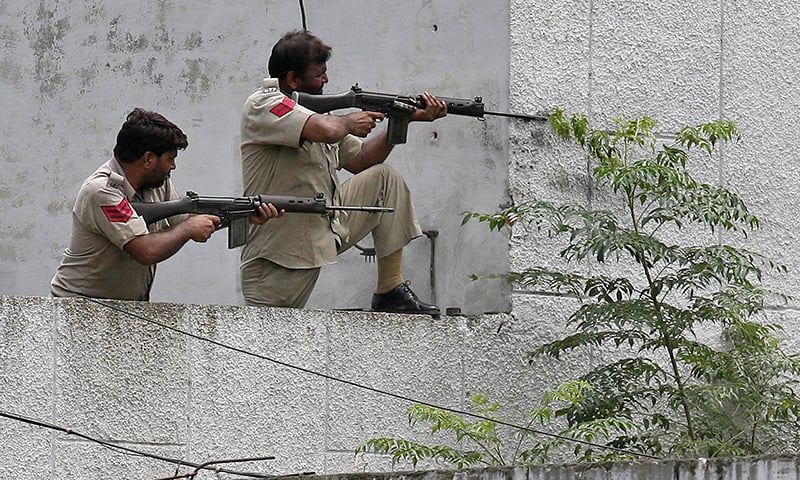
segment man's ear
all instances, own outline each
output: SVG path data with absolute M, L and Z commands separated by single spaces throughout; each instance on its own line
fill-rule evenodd
M 296 72 L 292 70 L 287 73 L 285 79 L 286 77 L 286 82 L 292 91 L 296 91 L 300 83 L 300 77 Z
M 147 151 L 141 156 L 142 164 L 147 170 L 152 169 L 156 165 L 158 157 L 151 151 Z

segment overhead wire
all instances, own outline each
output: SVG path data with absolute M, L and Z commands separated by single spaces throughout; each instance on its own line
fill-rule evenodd
M 304 31 L 308 31 L 307 26 L 305 9 L 303 0 L 299 0 L 302 23 L 303 29 Z
M 174 332 L 242 354 L 263 360 L 291 369 L 339 383 L 385 396 L 412 403 L 426 406 L 455 414 L 492 422 L 519 430 L 553 438 L 570 443 L 575 443 L 634 456 L 655 459 L 661 459 L 659 457 L 640 452 L 636 452 L 608 445 L 599 444 L 593 442 L 519 425 L 499 419 L 493 418 L 467 411 L 446 407 L 374 387 L 295 365 L 238 347 L 226 344 L 219 341 L 174 327 L 94 298 L 81 297 L 97 304 L 126 315 Z
M 231 470 L 214 465 L 221 463 L 237 461 L 258 461 L 275 459 L 272 456 L 243 459 L 225 460 L 208 462 L 201 464 L 186 461 L 149 453 L 127 447 L 104 440 L 98 439 L 71 429 L 47 423 L 43 421 L 8 412 L 0 411 L 0 417 L 2 417 L 36 426 L 43 428 L 62 432 L 100 445 L 111 450 L 128 455 L 139 456 L 162 461 L 177 465 L 191 467 L 197 469 L 212 470 L 217 472 L 251 477 L 254 478 L 267 478 L 271 479 L 278 478 L 277 476 L 254 473 L 242 472 Z M 279 477 L 288 477 L 286 474 Z

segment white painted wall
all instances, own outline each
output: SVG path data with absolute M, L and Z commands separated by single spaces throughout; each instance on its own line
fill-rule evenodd
M 763 224 L 746 239 L 731 235 L 694 239 L 684 236 L 684 241 L 718 240 L 752 249 L 788 266 L 788 275 L 765 277 L 765 285 L 797 297 L 800 289 L 800 256 L 796 247 L 800 236 L 798 225 L 800 188 L 795 121 L 800 115 L 800 66 L 796 61 L 800 46 L 800 4 L 790 2 L 714 0 L 697 2 L 597 1 L 511 1 L 510 97 L 513 110 L 528 111 L 547 106 L 562 106 L 569 112 L 584 113 L 599 128 L 611 126 L 615 117 L 651 116 L 659 122 L 658 130 L 669 134 L 681 127 L 720 119 L 733 120 L 743 132 L 741 142 L 727 145 L 709 161 L 697 158 L 695 168 L 699 179 L 727 187 L 740 195 Z M 594 202 L 588 187 L 586 157 L 572 146 L 567 146 L 544 127 L 513 123 L 510 134 L 510 194 L 515 202 L 536 198 L 554 201 Z M 511 267 L 517 270 L 532 265 L 559 265 L 555 247 L 539 235 L 516 231 L 511 243 Z M 513 296 L 514 311 L 524 317 L 536 318 L 537 297 L 524 294 Z M 796 298 L 783 315 L 795 316 Z
M 0 1 L 0 100 L 5 108 L 0 133 L 0 292 L 15 295 L 44 295 L 69 237 L 71 207 L 82 180 L 110 157 L 116 134 L 129 111 L 138 106 L 158 111 L 183 128 L 189 138 L 189 148 L 180 153 L 174 178 L 177 188 L 207 195 L 240 195 L 239 114 L 245 98 L 261 83 L 272 44 L 287 31 L 303 26 L 298 0 L 217 2 L 163 1 L 125 2 L 100 0 L 90 2 L 41 0 L 36 2 Z M 492 109 L 506 108 L 508 83 L 508 5 L 491 2 L 407 2 L 347 0 L 335 2 L 305 1 L 308 28 L 333 47 L 327 93 L 338 93 L 357 83 L 366 90 L 408 95 L 429 91 L 445 96 L 471 98 L 480 94 Z M 498 118 L 484 122 L 469 117 L 452 117 L 433 124 L 411 124 L 408 144 L 397 147 L 389 162 L 405 175 L 413 193 L 422 229 L 439 231 L 436 241 L 435 292 L 431 292 L 431 242 L 426 236 L 413 241 L 403 255 L 406 276 L 422 299 L 436 298 L 443 308 L 456 305 L 466 312 L 509 311 L 510 303 L 503 283 L 474 284 L 467 275 L 508 269 L 507 238 L 491 235 L 476 226 L 460 227 L 460 213 L 466 210 L 490 210 L 507 200 L 507 120 Z M 153 300 L 202 303 L 242 304 L 238 283 L 238 250 L 228 250 L 222 231 L 206 245 L 192 244 L 160 266 L 152 296 Z M 353 249 L 340 257 L 340 265 L 326 269 L 308 306 L 331 308 L 369 307 L 377 270 Z M 361 246 L 373 245 L 368 237 Z

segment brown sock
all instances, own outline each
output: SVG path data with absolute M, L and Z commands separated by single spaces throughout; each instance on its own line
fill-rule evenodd
M 404 282 L 402 271 L 402 248 L 393 253 L 381 258 L 377 259 L 378 276 L 376 293 L 380 294 L 388 292 Z

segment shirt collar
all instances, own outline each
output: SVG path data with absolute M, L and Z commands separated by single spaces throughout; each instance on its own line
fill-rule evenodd
M 111 171 L 120 175 L 124 179 L 121 186 L 126 197 L 130 199 L 136 199 L 138 195 L 135 190 L 129 182 L 125 174 L 124 170 L 116 159 L 112 157 L 109 161 L 107 165 Z

